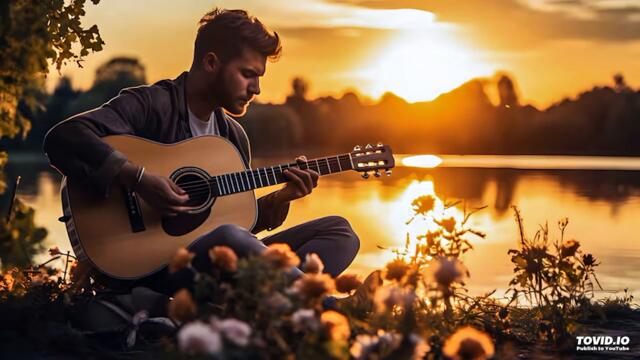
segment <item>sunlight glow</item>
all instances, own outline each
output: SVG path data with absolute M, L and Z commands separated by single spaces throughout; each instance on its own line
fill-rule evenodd
M 496 68 L 484 63 L 472 49 L 460 46 L 458 41 L 443 28 L 434 26 L 432 28 L 401 32 L 399 37 L 391 41 L 388 45 L 383 47 L 379 54 L 373 56 L 372 62 L 364 66 L 364 70 L 359 73 L 368 87 L 364 89 L 373 97 L 379 97 L 386 92 L 392 92 L 410 102 L 425 101 L 432 100 L 442 93 L 452 90 L 461 84 L 475 77 L 488 76 L 495 72 Z
M 443 160 L 439 157 L 434 155 L 418 155 L 416 156 L 412 156 L 402 159 L 402 164 L 405 166 L 424 168 L 434 168 L 441 164 Z
M 454 207 L 445 208 L 445 203 L 440 199 L 436 195 L 433 181 L 429 180 L 421 181 L 414 179 L 406 188 L 399 197 L 390 203 L 390 222 L 394 227 L 396 233 L 393 237 L 396 241 L 396 249 L 403 249 L 407 240 L 409 244 L 409 249 L 415 248 L 417 235 L 423 235 L 429 231 L 435 231 L 441 227 L 433 219 L 441 220 L 446 218 L 453 217 L 459 225 L 464 218 L 464 214 L 458 208 Z M 414 200 L 425 195 L 432 195 L 435 199 L 434 209 L 428 213 L 425 217 L 418 215 L 408 224 L 406 223 L 413 217 L 414 213 L 411 205 Z M 413 255 L 411 252 L 407 255 Z

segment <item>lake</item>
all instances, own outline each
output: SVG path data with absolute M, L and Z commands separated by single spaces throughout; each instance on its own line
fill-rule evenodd
M 418 219 L 406 225 L 412 214 L 411 201 L 418 196 L 432 194 L 443 202 L 462 201 L 457 207 L 446 210 L 446 215 L 461 219 L 463 204 L 469 209 L 484 206 L 488 207 L 472 216 L 468 225 L 487 234 L 485 239 L 469 237 L 476 248 L 462 258 L 472 274 L 466 285 L 474 296 L 497 288 L 499 294 L 504 292 L 511 277 L 513 267 L 507 254 L 508 249 L 517 247 L 518 233 L 511 205 L 516 205 L 522 212 L 528 236 L 532 237 L 541 224 L 548 222 L 552 241 L 560 235 L 556 224 L 562 217 L 570 218 L 564 239 L 576 239 L 601 262 L 597 272 L 600 282 L 605 289 L 597 296 L 612 296 L 627 288 L 637 296 L 640 292 L 640 247 L 637 222 L 640 213 L 640 158 L 531 156 L 442 156 L 443 163 L 435 169 L 400 165 L 405 156 L 398 156 L 399 165 L 389 177 L 363 179 L 353 172 L 323 177 L 312 195 L 293 203 L 283 229 L 320 216 L 339 215 L 348 219 L 361 239 L 361 251 L 348 271 L 365 274 L 384 265 L 394 254 L 381 248 L 401 248 L 408 232 L 411 237 L 425 231 L 430 221 Z M 19 174 L 24 178 L 18 193 L 20 198 L 37 209 L 36 222 L 50 230 L 46 246 L 57 246 L 64 251 L 70 248 L 64 226 L 56 220 L 61 214 L 59 195 L 59 176 L 49 171 L 40 157 L 14 156 L 7 169 L 8 180 Z M 275 165 L 278 160 L 258 159 L 253 166 Z M 274 189 L 261 190 L 258 195 Z

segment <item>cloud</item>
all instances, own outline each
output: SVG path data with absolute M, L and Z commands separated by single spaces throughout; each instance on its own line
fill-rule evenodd
M 492 1 L 468 0 L 445 1 L 439 0 L 327 0 L 334 2 L 374 9 L 399 9 L 403 8 L 424 10 L 435 14 L 437 21 L 453 23 L 462 27 L 463 35 L 472 37 L 488 46 L 499 49 L 529 48 L 551 40 L 589 40 L 614 42 L 640 40 L 640 0 L 614 1 L 592 0 L 499 0 Z

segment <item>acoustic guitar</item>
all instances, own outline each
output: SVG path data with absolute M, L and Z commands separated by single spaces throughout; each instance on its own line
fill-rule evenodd
M 152 274 L 166 265 L 178 248 L 187 247 L 199 237 L 224 224 L 235 224 L 248 229 L 254 228 L 257 217 L 257 204 L 253 190 L 286 182 L 283 170 L 293 167 L 316 170 L 320 175 L 329 175 L 351 170 L 361 172 L 366 179 L 371 172 L 378 177 L 383 169 L 389 174 L 394 165 L 391 149 L 385 145 L 356 146 L 352 152 L 328 157 L 309 160 L 305 164 L 291 163 L 255 169 L 247 169 L 239 152 L 226 138 L 215 136 L 201 136 L 173 144 L 163 144 L 128 135 L 107 136 L 102 140 L 127 156 L 130 161 L 144 165 L 147 172 L 168 177 L 189 194 L 188 205 L 196 208 L 192 211 L 172 216 L 163 216 L 134 193 L 120 187 L 111 189 L 109 197 L 101 196 L 68 178 L 64 178 L 61 192 L 64 215 L 63 219 L 75 254 L 81 260 L 87 260 L 100 271 L 113 278 L 133 280 Z

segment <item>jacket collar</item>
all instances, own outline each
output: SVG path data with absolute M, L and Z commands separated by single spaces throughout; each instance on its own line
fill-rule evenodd
M 188 71 L 183 71 L 177 78 L 173 80 L 178 90 L 178 95 L 180 106 L 179 114 L 181 125 L 181 129 L 184 133 L 185 137 L 189 138 L 193 136 L 190 129 L 188 107 L 186 96 L 186 86 L 189 73 Z M 222 108 L 219 107 L 214 109 L 215 117 L 217 123 L 217 127 L 220 132 L 220 136 L 227 138 L 229 137 L 229 124 L 226 116 Z

